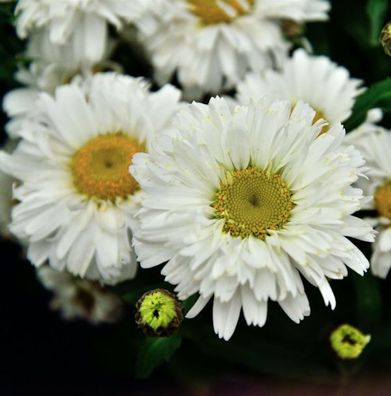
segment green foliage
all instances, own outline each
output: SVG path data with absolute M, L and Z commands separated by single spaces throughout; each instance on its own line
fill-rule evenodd
M 367 7 L 367 12 L 370 22 L 370 32 L 369 36 L 370 44 L 373 46 L 379 45 L 379 36 L 383 26 L 386 23 L 385 18 L 387 13 L 388 7 L 388 0 L 368 0 Z
M 139 349 L 136 365 L 136 375 L 141 378 L 145 378 L 151 375 L 155 368 L 164 362 L 168 362 L 174 353 L 180 346 L 182 342 L 182 337 L 178 332 L 169 337 L 157 337 L 155 338 L 149 337 L 145 339 Z
M 345 128 L 349 131 L 358 127 L 361 123 L 365 121 L 368 110 L 378 107 L 386 111 L 391 111 L 391 77 L 384 80 L 375 84 L 368 89 L 362 94 L 358 97 L 354 106 L 352 115 L 345 123 Z
M 13 76 L 16 70 L 17 59 L 17 55 L 22 51 L 23 45 L 16 37 L 12 24 L 14 19 L 13 12 L 13 4 L 9 3 L 0 4 L 0 36 L 3 40 L 0 40 L 0 57 L 1 61 L 0 68 L 0 84 L 3 84 L 8 87 L 12 87 L 14 85 Z

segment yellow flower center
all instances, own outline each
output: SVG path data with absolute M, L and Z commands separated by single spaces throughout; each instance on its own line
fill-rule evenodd
M 313 119 L 313 124 L 315 124 L 318 120 L 322 119 L 327 121 L 322 111 L 316 111 L 316 113 Z M 324 125 L 326 126 L 323 126 L 319 135 L 323 134 L 329 131 L 329 125 Z
M 199 17 L 203 24 L 208 25 L 223 23 L 229 23 L 238 17 L 248 14 L 256 1 L 254 0 L 187 0 L 191 12 L 198 17 Z
M 226 173 L 226 180 L 221 182 L 219 190 L 216 192 L 213 203 L 211 205 L 215 210 L 215 217 L 225 221 L 223 231 L 234 237 L 246 238 L 252 236 L 263 240 L 268 235 L 269 231 L 282 229 L 291 216 L 291 212 L 295 205 L 292 200 L 292 193 L 284 179 L 278 173 L 272 174 L 255 167 L 248 167 L 247 169 L 231 171 Z
M 144 150 L 143 146 L 130 137 L 120 133 L 114 133 L 96 137 L 90 140 L 74 154 L 71 163 L 71 169 L 73 176 L 73 182 L 79 192 L 90 197 L 113 201 L 117 198 L 125 198 L 135 192 L 138 188 L 138 184 L 135 179 L 131 176 L 128 169 L 131 163 L 133 155 Z
M 379 214 L 391 220 L 391 182 L 388 182 L 383 185 L 377 188 L 375 192 L 374 197 L 376 208 Z

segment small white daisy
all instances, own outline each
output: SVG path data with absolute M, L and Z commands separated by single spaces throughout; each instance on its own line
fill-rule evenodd
M 6 124 L 6 130 L 9 135 L 14 138 L 23 131 L 23 123 L 27 122 L 27 129 L 29 129 L 28 120 L 24 119 L 34 116 L 35 104 L 41 92 L 46 92 L 52 95 L 58 86 L 68 83 L 76 77 L 82 79 L 86 78 L 101 67 L 101 65 L 108 64 L 107 60 L 110 53 L 110 48 L 108 48 L 103 58 L 96 59 L 92 62 L 86 61 L 83 56 L 83 43 L 71 42 L 60 47 L 51 43 L 48 38 L 48 36 L 44 30 L 37 30 L 30 36 L 25 56 L 32 61 L 28 68 L 22 66 L 16 73 L 15 78 L 18 82 L 24 85 L 24 87 L 14 89 L 5 95 L 3 102 L 3 109 L 12 120 Z
M 108 24 L 114 25 L 117 29 L 121 28 L 124 22 L 131 22 L 141 14 L 142 0 L 45 0 L 19 0 L 15 10 L 17 17 L 16 24 L 18 36 L 25 39 L 35 29 L 45 28 L 51 42 L 62 46 L 68 43 L 74 43 L 84 50 L 84 58 L 93 61 L 102 57 L 107 48 L 108 32 Z
M 142 33 L 142 39 L 151 54 L 157 81 L 162 84 L 170 80 L 175 73 L 188 96 L 196 97 L 203 93 L 218 93 L 223 88 L 230 88 L 241 80 L 249 69 L 259 71 L 276 63 L 285 57 L 290 46 L 289 42 L 284 38 L 281 26 L 282 21 L 288 19 L 303 23 L 307 21 L 326 20 L 329 2 L 320 0 L 162 0 L 156 3 L 151 1 L 150 10 L 135 22 Z
M 155 135 L 162 133 L 177 107 L 180 94 L 174 87 L 167 86 L 155 93 L 149 93 L 146 84 L 140 80 L 111 73 L 95 75 L 81 86 L 73 84 L 59 87 L 53 96 L 42 94 L 37 104 L 39 117 L 31 120 L 29 134 L 25 133 L 13 154 L 0 153 L 0 169 L 20 180 L 20 185 L 14 190 L 14 197 L 19 202 L 12 212 L 11 233 L 28 242 L 28 257 L 34 265 L 39 266 L 48 260 L 50 265 L 58 270 L 65 270 L 79 276 L 111 283 L 134 276 L 137 268 L 136 258 L 129 243 L 133 220 L 133 213 L 137 209 L 140 196 L 137 182 L 129 175 L 128 168 L 134 154 L 148 149 Z
M 347 135 L 347 140 L 349 144 L 354 144 L 359 148 L 365 159 L 369 169 L 368 173 L 369 179 L 360 179 L 358 185 L 370 199 L 367 202 L 363 209 L 376 210 L 374 217 L 367 219 L 375 228 L 379 232 L 373 245 L 373 253 L 371 259 L 371 269 L 373 274 L 382 278 L 386 278 L 391 266 L 391 159 L 389 155 L 389 151 L 391 147 L 391 132 L 379 127 L 375 129 L 360 129 Z
M 103 287 L 98 283 L 89 281 L 75 277 L 68 273 L 54 270 L 48 266 L 43 266 L 37 270 L 38 279 L 47 290 L 51 291 L 54 295 L 50 303 L 51 310 L 59 311 L 66 320 L 85 319 L 93 324 L 108 323 L 115 323 L 120 319 L 123 313 L 123 303 L 119 297 Z
M 229 339 L 233 333 L 242 308 L 247 324 L 263 326 L 266 320 L 268 300 L 276 301 L 293 321 L 298 322 L 311 312 L 301 276 L 320 289 L 326 305 L 335 306 L 335 298 L 327 279 L 341 279 L 347 275 L 347 266 L 362 275 L 369 265 L 367 259 L 347 237 L 373 241 L 373 232 L 369 224 L 351 215 L 361 207 L 362 191 L 351 186 L 362 172 L 363 159 L 353 146 L 347 148 L 339 147 L 345 134 L 341 125 L 335 125 L 328 133 L 318 136 L 324 124 L 323 120 L 312 123 L 316 113 L 307 105 L 299 101 L 293 109 L 290 102 L 264 100 L 249 106 L 237 106 L 233 111 L 224 99 L 212 99 L 209 105 L 193 104 L 178 114 L 175 123 L 176 133 L 159 141 L 148 154 L 138 154 L 134 157 L 131 172 L 145 193 L 139 214 L 140 228 L 133 240 L 141 267 L 148 268 L 168 261 L 162 271 L 167 281 L 175 285 L 179 298 L 184 299 L 197 292 L 201 296 L 187 316 L 192 318 L 213 298 L 213 326 L 220 338 Z
M 316 116 L 314 120 L 325 119 L 329 124 L 322 129 L 324 131 L 336 124 L 345 121 L 351 114 L 356 97 L 364 90 L 360 88 L 361 80 L 350 78 L 348 70 L 335 64 L 328 58 L 324 56 L 309 56 L 304 50 L 300 49 L 295 51 L 292 58 L 285 62 L 281 71 L 268 70 L 263 73 L 250 73 L 237 87 L 237 96 L 239 103 L 246 104 L 251 99 L 256 100 L 265 95 L 280 99 L 290 100 L 292 106 L 299 100 L 306 102 L 316 110 Z

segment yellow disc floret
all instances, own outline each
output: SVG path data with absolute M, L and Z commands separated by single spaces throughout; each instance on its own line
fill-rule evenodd
M 118 198 L 125 198 L 135 192 L 138 188 L 138 184 L 134 178 L 130 175 L 128 169 L 131 163 L 133 155 L 144 150 L 142 145 L 132 138 L 120 133 L 114 133 L 99 136 L 90 140 L 75 153 L 71 162 L 71 168 L 74 185 L 79 192 L 91 198 L 114 201 Z
M 198 17 L 199 17 L 203 24 L 208 25 L 223 23 L 229 23 L 238 17 L 248 14 L 256 1 L 254 0 L 188 0 L 189 8 L 192 13 Z
M 213 201 L 211 205 L 215 210 L 215 217 L 219 219 L 224 219 L 224 224 L 223 231 L 230 234 L 231 236 L 245 238 L 251 236 L 264 240 L 270 231 L 282 229 L 289 219 L 294 205 L 292 198 L 292 193 L 282 176 L 277 173 L 272 173 L 253 167 L 249 167 L 245 169 L 226 172 L 225 180 L 221 182 L 219 190 L 216 193 Z
M 374 199 L 376 207 L 377 210 L 380 215 L 385 217 L 391 220 L 391 180 L 383 185 L 377 188 L 374 195 Z

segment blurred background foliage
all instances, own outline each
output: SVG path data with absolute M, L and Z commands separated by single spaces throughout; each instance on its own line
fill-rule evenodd
M 133 306 L 143 292 L 158 287 L 171 288 L 163 282 L 158 269 L 140 272 L 138 279 L 116 286 L 115 291 L 122 295 L 128 307 L 126 316 L 121 325 L 93 327 L 85 323 L 65 323 L 47 309 L 49 295 L 37 283 L 33 268 L 23 259 L 21 250 L 11 241 L 2 241 L 0 247 L 7 261 L 3 266 L 4 278 L 9 280 L 3 290 L 8 296 L 7 301 L 5 339 L 10 361 L 9 372 L 25 370 L 27 381 L 36 381 L 39 372 L 44 368 L 54 381 L 63 376 L 63 370 L 72 370 L 73 375 L 70 381 L 82 381 L 91 374 L 102 382 L 127 383 L 132 378 L 147 378 L 158 367 L 154 374 L 154 381 L 163 383 L 174 378 L 180 382 L 205 381 L 224 375 L 238 374 L 242 372 L 288 378 L 304 378 L 319 381 L 337 375 L 354 377 L 360 373 L 383 372 L 388 373 L 391 368 L 391 297 L 390 280 L 379 280 L 368 274 L 363 278 L 352 273 L 343 281 L 331 282 L 337 298 L 337 308 L 333 311 L 325 307 L 318 291 L 306 284 L 312 311 L 311 316 L 298 325 L 292 323 L 276 304 L 270 302 L 268 321 L 264 328 L 248 328 L 241 319 L 238 329 L 229 343 L 219 340 L 213 332 L 211 306 L 194 320 L 185 320 L 179 332 L 168 338 L 146 338 L 135 328 Z M 390 128 L 391 84 L 388 78 L 391 68 L 391 58 L 386 56 L 379 42 L 380 30 L 390 18 L 390 6 L 387 0 L 334 0 L 329 23 L 309 24 L 305 32 L 314 49 L 314 54 L 324 54 L 350 71 L 352 76 L 363 80 L 367 88 L 380 83 L 366 92 L 357 102 L 354 115 L 346 122 L 349 130 L 358 124 L 371 106 L 382 106 L 386 115 L 382 123 L 385 127 Z M 25 44 L 16 38 L 12 24 L 13 19 L 12 4 L 0 4 L 0 96 L 18 84 L 12 79 L 18 63 L 25 61 L 22 52 Z M 341 362 L 329 347 L 329 333 L 342 323 L 349 323 L 372 335 L 372 340 L 360 358 L 351 362 Z M 128 74 L 151 77 L 151 69 L 137 50 L 131 50 L 125 41 L 117 46 L 114 56 Z M 361 242 L 360 246 L 369 257 L 370 245 Z M 38 354 L 43 366 L 34 367 Z M 0 117 L 2 125 L 7 121 L 3 113 Z M 192 302 L 187 300 L 184 305 L 186 310 Z

